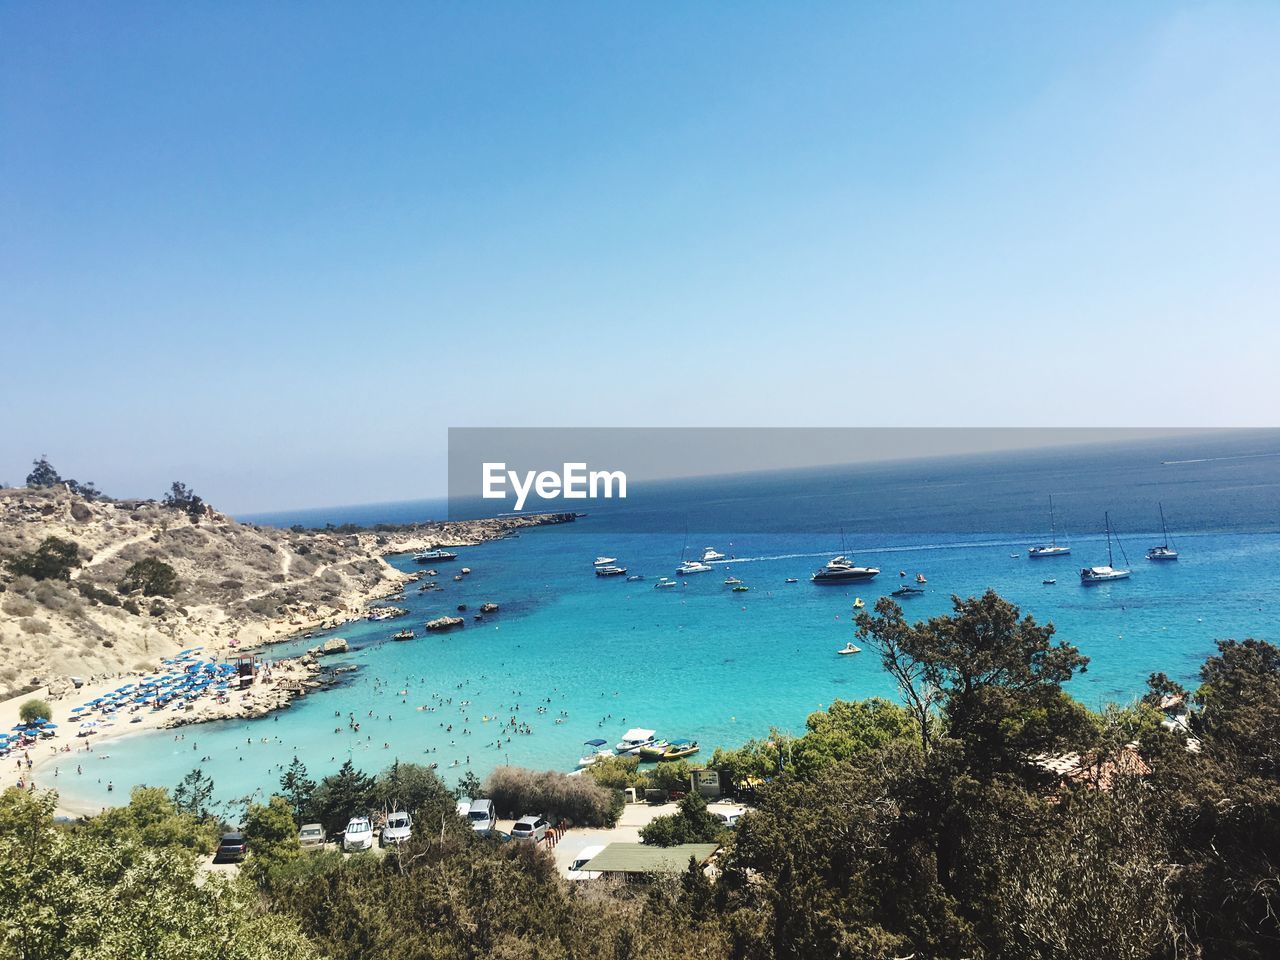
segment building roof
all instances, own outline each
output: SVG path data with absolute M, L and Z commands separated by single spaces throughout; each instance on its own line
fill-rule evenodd
M 718 850 L 718 843 L 698 843 L 661 847 L 631 842 L 615 842 L 610 844 L 581 869 L 594 872 L 639 874 L 650 873 L 681 873 L 687 869 L 691 858 L 703 865 Z

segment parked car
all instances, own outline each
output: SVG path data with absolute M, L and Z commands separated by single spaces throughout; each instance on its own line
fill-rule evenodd
M 713 816 L 723 825 L 732 828 L 736 828 L 740 819 L 746 812 L 745 808 L 738 807 L 721 810 L 714 810 L 708 811 Z
M 409 840 L 411 835 L 412 822 L 408 813 L 403 811 L 396 811 L 389 815 L 381 833 L 381 842 L 384 847 L 403 843 Z
M 299 845 L 304 850 L 321 850 L 326 844 L 326 835 L 322 825 L 315 823 L 302 825 L 299 832 Z
M 497 821 L 495 808 L 492 800 L 486 799 L 477 799 L 471 803 L 468 813 L 468 819 L 473 830 L 482 835 L 489 835 L 495 827 Z
M 547 820 L 539 816 L 531 815 L 525 815 L 516 822 L 511 832 L 512 839 L 540 841 L 544 838 L 549 828 L 549 824 Z
M 604 845 L 593 845 L 585 848 L 579 852 L 572 862 L 566 874 L 567 878 L 572 881 L 579 881 L 596 879 L 602 876 L 601 872 L 585 870 L 586 864 L 604 850 Z
M 469 814 L 472 801 L 470 797 L 462 797 L 457 800 L 455 807 L 456 813 L 461 817 L 465 819 L 469 818 Z
M 343 850 L 348 852 L 366 850 L 370 850 L 373 845 L 373 830 L 370 820 L 366 817 L 353 817 L 349 822 L 344 832 L 343 843 Z
M 214 862 L 239 862 L 243 860 L 248 851 L 247 841 L 242 833 L 235 832 L 222 835 L 219 845 L 214 855 Z

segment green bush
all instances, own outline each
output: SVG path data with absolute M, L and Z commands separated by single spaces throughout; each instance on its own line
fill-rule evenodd
M 179 583 L 176 571 L 168 564 L 158 558 L 148 557 L 132 564 L 125 572 L 119 583 L 119 590 L 124 593 L 140 592 L 145 596 L 155 596 L 172 597 L 176 595 Z
M 494 803 L 501 815 L 515 817 L 528 813 L 542 814 L 553 822 L 564 817 L 578 826 L 613 826 L 621 812 L 621 798 L 617 792 L 604 788 L 588 777 L 570 775 L 554 771 L 534 771 L 513 767 L 499 767 L 491 773 L 485 783 L 485 793 Z
M 16 576 L 29 576 L 37 581 L 52 579 L 69 580 L 71 571 L 82 564 L 78 546 L 73 542 L 50 536 L 46 538 L 35 550 L 14 557 L 7 561 L 6 566 Z
M 19 717 L 23 723 L 29 724 L 39 720 L 52 720 L 52 708 L 46 699 L 34 698 L 26 701 L 19 707 Z

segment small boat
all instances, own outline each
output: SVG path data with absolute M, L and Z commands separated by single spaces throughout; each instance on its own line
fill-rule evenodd
M 901 578 L 906 578 L 907 574 L 905 570 L 900 570 L 897 575 Z
M 459 582 L 463 580 L 464 579 L 462 575 L 458 574 L 453 577 L 454 582 Z
M 685 739 L 671 740 L 663 753 L 663 759 L 670 760 L 678 759 L 696 754 L 700 749 L 697 741 L 692 741 Z
M 615 748 L 619 754 L 633 754 L 638 753 L 640 749 L 653 743 L 655 736 L 655 731 L 641 728 L 633 728 L 625 733 Z
M 667 577 L 661 577 L 655 584 L 655 589 L 671 588 L 679 586 L 678 581 Z
M 625 576 L 627 572 L 627 568 L 614 565 L 595 566 L 595 576 L 601 577 Z
M 925 593 L 925 590 L 917 586 L 905 584 L 891 592 L 893 596 L 901 597 L 919 595 Z
M 1082 585 L 1087 585 L 1130 578 L 1131 570 L 1115 568 L 1112 552 L 1112 540 L 1109 522 L 1109 513 L 1105 513 L 1105 524 L 1108 554 L 1108 564 L 1104 566 L 1098 566 L 1080 569 L 1080 577 Z M 1124 556 L 1123 546 L 1121 545 L 1122 556 Z
M 1043 585 L 1056 585 L 1056 579 L 1054 578 L 1043 579 L 1042 582 Z
M 415 634 L 413 629 L 404 629 L 392 635 L 392 640 L 397 641 L 404 641 L 414 639 Z
M 617 560 L 615 557 L 599 556 L 594 560 L 593 565 L 598 567 L 616 564 Z
M 710 565 L 699 561 L 690 560 L 681 563 L 675 572 L 680 575 L 685 575 L 705 572 L 709 572 L 713 569 Z
M 1160 545 L 1151 547 L 1146 554 L 1147 559 L 1153 561 L 1172 561 L 1178 559 L 1178 552 L 1170 544 L 1161 502 L 1159 506 L 1164 542 Z
M 865 608 L 865 602 L 862 598 L 858 597 L 854 600 L 852 607 L 856 610 Z
M 701 559 L 703 563 L 712 563 L 726 559 L 726 555 L 717 551 L 713 547 L 709 547 L 704 548 L 704 553 Z
M 436 561 L 449 561 L 458 559 L 458 554 L 446 551 L 442 549 L 436 549 L 428 551 L 422 551 L 414 554 L 413 557 L 414 562 L 425 564 Z
M 848 642 L 845 647 L 836 652 L 840 655 L 848 655 L 860 653 L 861 649 L 852 642 Z
M 784 583 L 790 584 L 799 583 L 798 578 L 790 577 L 785 579 Z
M 626 582 L 636 582 L 645 580 L 645 575 L 631 575 L 626 577 Z
M 1072 549 L 1066 545 L 1057 545 L 1056 540 L 1056 525 L 1054 517 L 1053 502 L 1050 495 L 1049 502 L 1051 525 L 1051 538 L 1050 543 L 1028 548 L 1028 558 L 1046 558 L 1069 555 Z
M 740 583 L 732 587 L 732 592 L 747 592 L 750 588 L 744 584 Z
M 923 573 L 918 573 L 915 578 L 916 582 L 920 584 L 928 583 Z
M 607 741 L 600 739 L 593 739 L 585 742 L 584 746 L 590 749 L 578 760 L 577 768 L 587 768 L 603 759 L 615 756 L 614 752 L 607 747 Z
M 1017 553 L 1013 553 L 1009 555 L 1011 559 L 1016 559 L 1020 558 L 1021 555 Z
M 658 739 L 650 743 L 638 748 L 637 752 L 643 761 L 655 761 L 664 759 L 665 752 L 670 745 L 667 740 Z
M 730 586 L 734 586 L 738 585 L 742 583 L 742 581 L 734 576 L 729 576 L 723 581 L 724 585 Z

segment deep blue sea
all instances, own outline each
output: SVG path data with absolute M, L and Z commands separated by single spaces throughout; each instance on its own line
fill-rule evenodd
M 441 592 L 407 592 L 410 617 L 387 623 L 354 623 L 334 632 L 351 640 L 353 652 L 331 660 L 359 666 L 346 685 L 306 697 L 277 717 L 191 727 L 112 741 L 82 778 L 62 769 L 58 786 L 79 799 L 105 803 L 108 779 L 121 797 L 132 783 L 172 785 L 196 765 L 212 776 L 222 801 L 269 793 L 295 753 L 316 776 L 332 772 L 348 757 L 371 772 L 399 759 L 436 763 L 449 783 L 468 768 L 481 776 L 500 763 L 571 770 L 585 740 L 603 736 L 612 744 L 630 726 L 653 727 L 663 736 L 697 739 L 706 758 L 717 745 L 733 746 L 776 727 L 799 732 L 808 713 L 840 699 L 896 695 L 872 652 L 842 658 L 835 651 L 853 637 L 852 602 L 861 596 L 869 607 L 900 584 L 899 571 L 927 576 L 926 594 L 902 601 L 909 617 L 923 618 L 948 612 L 952 599 L 993 588 L 1082 649 L 1091 661 L 1069 690 L 1090 707 L 1134 699 L 1153 670 L 1190 682 L 1219 637 L 1280 639 L 1280 431 L 1223 434 L 1131 445 L 816 470 L 646 485 L 639 495 L 568 525 L 527 530 L 518 537 L 462 550 L 459 562 L 441 566 Z M 255 522 L 398 522 L 441 515 L 438 503 L 370 506 L 254 517 Z M 884 571 L 871 583 L 820 587 L 807 578 L 844 545 L 855 560 Z M 700 555 L 706 545 L 737 558 L 670 590 L 655 590 L 657 576 L 672 576 L 683 552 Z M 1131 580 L 1081 587 L 1078 567 L 1105 563 L 1104 510 L 1117 530 L 1115 563 L 1133 568 Z M 1031 560 L 1026 548 L 1047 538 L 1052 493 L 1059 540 L 1073 547 L 1069 557 Z M 1182 559 L 1161 565 L 1144 559 L 1145 548 L 1160 541 L 1159 503 Z M 444 635 L 423 635 L 422 622 L 463 604 L 469 608 L 466 628 Z M 616 557 L 643 582 L 596 578 L 591 561 L 600 554 Z M 533 729 L 530 734 L 501 735 L 498 728 L 514 715 Z M 419 639 L 397 644 L 389 636 L 406 624 L 417 628 Z M 488 600 L 502 609 L 482 623 L 469 618 Z M 284 655 L 319 642 L 315 639 L 279 646 L 267 654 Z M 722 581 L 731 572 L 751 588 L 735 594 Z M 458 584 L 447 573 L 465 564 L 474 572 Z M 359 734 L 348 729 L 349 713 L 360 722 Z M 415 570 L 407 555 L 392 562 Z

